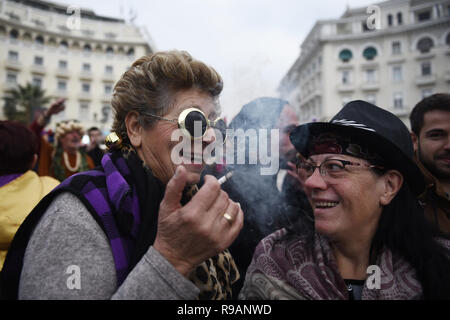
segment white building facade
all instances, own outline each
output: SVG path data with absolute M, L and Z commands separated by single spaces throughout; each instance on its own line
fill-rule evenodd
M 450 1 L 436 0 L 392 0 L 379 3 L 369 7 L 349 9 L 338 19 L 317 21 L 301 46 L 301 54 L 282 80 L 279 89 L 280 95 L 289 101 L 297 110 L 301 122 L 320 121 L 328 121 L 347 102 L 353 100 L 366 100 L 390 111 L 398 116 L 409 126 L 408 115 L 418 101 L 431 94 L 441 92 L 450 92 Z
M 66 98 L 66 109 L 61 113 L 53 117 L 50 127 L 54 127 L 56 122 L 65 119 L 79 119 L 85 127 L 96 126 L 107 133 L 112 123 L 112 111 L 110 105 L 114 84 L 138 57 L 154 52 L 154 46 L 146 30 L 119 19 L 98 16 L 93 11 L 36 0 L 0 0 L 0 94 L 3 98 L 10 89 L 30 82 L 41 87 L 53 101 L 59 98 Z M 4 101 L 0 101 L 0 119 L 4 119 L 3 110 Z

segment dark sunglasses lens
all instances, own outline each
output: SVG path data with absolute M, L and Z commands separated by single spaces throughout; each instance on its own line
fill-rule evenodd
M 226 138 L 226 124 L 224 120 L 220 119 L 216 122 L 215 127 L 215 129 L 219 131 L 222 136 L 222 137 L 223 142 Z
M 191 135 L 193 137 L 202 137 L 203 135 L 206 131 L 207 127 L 207 123 L 206 119 L 203 115 L 203 114 L 197 111 L 192 111 L 187 114 L 187 115 L 185 119 L 185 126 L 188 131 Z M 194 129 L 197 127 L 197 130 Z

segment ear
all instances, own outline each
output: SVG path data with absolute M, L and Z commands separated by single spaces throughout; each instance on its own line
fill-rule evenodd
M 413 144 L 415 154 L 416 153 L 418 149 L 418 138 L 414 132 L 412 132 L 410 133 Z
M 390 170 L 383 175 L 384 181 L 384 190 L 380 198 L 380 205 L 385 206 L 389 204 L 396 195 L 400 189 L 403 183 L 403 176 L 399 171 L 395 170 Z
M 139 121 L 139 116 L 137 112 L 133 111 L 128 113 L 125 119 L 125 123 L 127 130 L 127 134 L 131 143 L 133 147 L 138 148 L 140 147 L 142 143 L 142 139 L 141 137 L 143 129 L 140 124 Z

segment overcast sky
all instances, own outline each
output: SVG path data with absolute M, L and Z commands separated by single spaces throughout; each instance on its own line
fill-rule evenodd
M 128 18 L 131 10 L 136 13 L 135 23 L 146 27 L 158 50 L 178 49 L 187 51 L 195 57 L 212 66 L 220 73 L 224 80 L 224 89 L 221 96 L 223 114 L 231 120 L 244 104 L 259 96 L 278 96 L 277 88 L 281 80 L 300 53 L 300 45 L 313 26 L 317 19 L 339 18 L 347 7 L 354 8 L 368 5 L 379 1 L 365 0 L 194 0 L 56 0 L 56 1 L 94 10 L 95 14 L 120 18 Z

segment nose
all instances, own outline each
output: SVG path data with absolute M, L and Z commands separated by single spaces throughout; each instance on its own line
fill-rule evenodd
M 319 168 L 315 168 L 312 175 L 305 180 L 304 183 L 304 188 L 308 190 L 320 189 L 323 190 L 327 189 L 328 185 L 319 171 Z
M 208 145 L 212 143 L 217 139 L 215 131 L 212 127 L 208 127 L 202 140 L 203 140 L 204 144 Z

